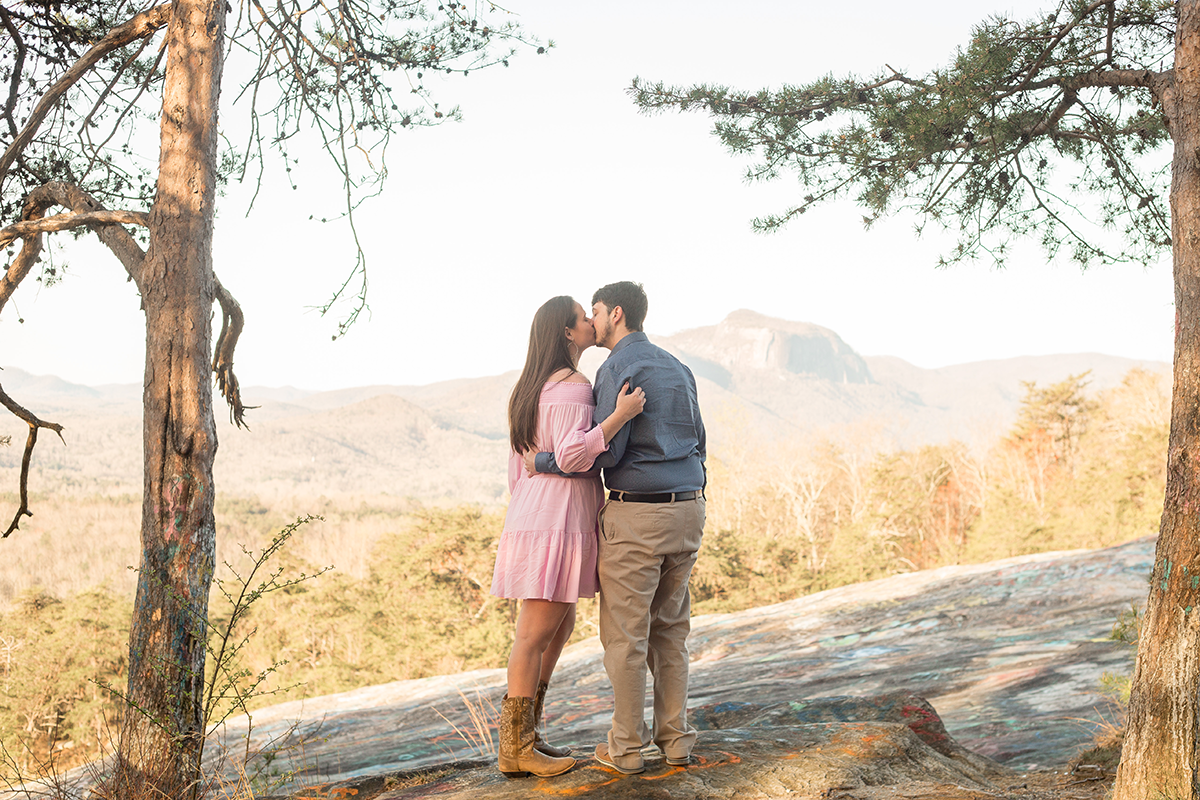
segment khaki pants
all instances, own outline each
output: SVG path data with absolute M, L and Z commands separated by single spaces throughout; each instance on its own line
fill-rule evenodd
M 601 509 L 598 563 L 600 586 L 600 636 L 604 651 L 604 664 L 614 692 L 614 711 L 608 739 L 609 753 L 618 765 L 632 768 L 641 764 L 640 749 L 652 740 L 644 718 L 647 667 L 653 677 L 653 741 L 669 758 L 687 757 L 697 736 L 687 723 L 688 659 L 686 639 L 690 631 L 690 596 L 688 581 L 700 546 L 705 517 L 705 500 L 697 499 L 670 503 L 609 502 Z

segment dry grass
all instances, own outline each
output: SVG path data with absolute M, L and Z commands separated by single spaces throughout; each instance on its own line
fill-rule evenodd
M 458 737 L 469 745 L 476 756 L 480 758 L 494 758 L 497 754 L 498 721 L 500 713 L 491 698 L 475 687 L 473 700 L 459 688 L 457 692 L 467 712 L 468 721 L 461 726 L 442 714 L 440 710 L 433 709 L 452 728 Z
M 1072 772 L 1110 773 L 1114 775 L 1120 761 L 1124 737 L 1124 725 L 1106 721 L 1096 733 L 1091 748 L 1081 753 L 1071 760 L 1069 767 Z

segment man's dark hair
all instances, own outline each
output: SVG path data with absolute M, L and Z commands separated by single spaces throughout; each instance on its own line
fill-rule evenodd
M 626 326 L 629 331 L 642 331 L 645 318 L 648 308 L 648 300 L 641 284 L 628 281 L 620 281 L 602 287 L 595 292 L 592 298 L 593 306 L 598 302 L 603 303 L 610 311 L 617 307 L 622 307 Z

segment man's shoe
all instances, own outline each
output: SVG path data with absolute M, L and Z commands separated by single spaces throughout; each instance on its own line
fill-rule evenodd
M 595 758 L 600 763 L 610 767 L 623 774 L 638 774 L 645 771 L 645 767 L 639 755 L 638 765 L 632 768 L 618 765 L 613 758 L 610 758 L 608 744 L 598 744 L 595 749 Z
M 666 757 L 665 760 L 668 765 L 677 766 L 686 766 L 690 764 L 691 760 L 690 754 L 680 757 Z

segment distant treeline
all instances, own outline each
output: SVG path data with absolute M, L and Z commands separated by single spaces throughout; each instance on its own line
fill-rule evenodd
M 1163 504 L 1170 396 L 1167 376 L 1135 369 L 1118 386 L 1090 397 L 1086 372 L 1045 388 L 1029 383 L 1015 425 L 986 451 L 976 452 L 959 442 L 881 453 L 868 438 L 821 441 L 804 446 L 748 447 L 725 454 L 712 465 L 705 546 L 693 577 L 693 595 L 705 610 L 733 610 L 765 604 L 829 588 L 902 572 L 1064 549 L 1105 547 L 1157 532 Z
M 913 570 L 1063 549 L 1104 547 L 1156 532 L 1162 505 L 1169 405 L 1167 378 L 1134 369 L 1119 387 L 1091 396 L 1083 374 L 1049 387 L 1028 386 L 1016 425 L 985 453 L 958 443 L 882 452 L 870 440 L 827 440 L 800 445 L 744 445 L 709 458 L 708 526 L 693 580 L 693 613 L 743 610 L 838 586 Z M 251 636 L 239 656 L 250 675 L 272 670 L 267 689 L 291 689 L 285 694 L 260 694 L 249 707 L 409 678 L 505 664 L 517 606 L 487 593 L 503 514 L 464 508 L 434 510 L 337 506 L 327 501 L 320 511 L 337 520 L 324 551 L 305 546 L 283 551 L 275 563 L 287 576 L 318 571 L 359 547 L 358 570 L 332 571 L 261 598 L 241 624 L 239 634 Z M 60 771 L 101 754 L 118 717 L 118 702 L 102 686 L 124 687 L 130 596 L 109 589 L 94 588 L 57 597 L 45 590 L 26 590 L 0 618 L 0 737 L 4 776 L 44 774 L 52 760 Z M 262 546 L 287 517 L 254 501 L 232 500 L 219 507 L 219 524 L 251 548 Z M 576 639 L 595 634 L 595 602 L 581 603 Z M 218 625 L 229 616 L 229 605 L 215 594 L 210 613 Z M 355 541 L 355 531 L 374 531 Z

